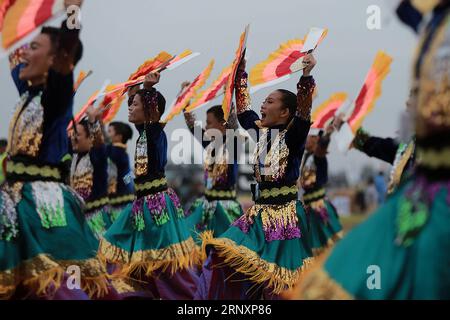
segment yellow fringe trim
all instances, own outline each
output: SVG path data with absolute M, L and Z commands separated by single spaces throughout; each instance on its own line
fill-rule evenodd
M 344 234 L 343 231 L 340 231 L 332 236 L 329 240 L 328 238 L 327 244 L 319 248 L 313 248 L 312 250 L 315 257 L 319 256 L 325 252 L 326 251 L 332 248 L 338 241 L 342 239 Z
M 81 289 L 88 294 L 90 298 L 95 297 L 100 298 L 109 292 L 108 285 L 107 274 L 103 264 L 99 260 L 94 258 L 85 260 L 72 260 L 56 261 L 47 254 L 41 254 L 31 259 L 23 262 L 16 268 L 0 272 L 0 299 L 9 299 L 14 293 L 16 288 L 21 284 L 31 290 L 39 296 L 51 295 L 50 287 L 54 293 L 60 286 L 67 268 L 72 265 L 80 267 L 81 273 Z
M 130 278 L 134 274 L 139 273 L 143 273 L 147 276 L 151 276 L 154 271 L 161 270 L 164 272 L 169 269 L 170 274 L 173 274 L 180 270 L 192 268 L 200 263 L 200 259 L 199 248 L 191 237 L 182 242 L 161 249 L 151 250 L 144 250 L 133 252 L 130 259 L 130 253 L 110 243 L 103 238 L 100 241 L 98 256 L 104 261 L 120 265 L 120 271 L 114 272 L 113 277 L 124 278 Z
M 262 259 L 254 252 L 243 246 L 239 246 L 232 240 L 224 238 L 213 238 L 211 231 L 202 233 L 202 252 L 206 252 L 206 246 L 212 245 L 219 256 L 224 259 L 224 263 L 234 269 L 238 272 L 249 276 L 249 280 L 254 282 L 271 288 L 274 294 L 279 294 L 293 288 L 295 284 L 299 279 L 301 274 L 310 266 L 314 258 L 308 258 L 303 261 L 303 265 L 294 271 L 281 267 L 273 263 L 270 263 Z
M 305 272 L 301 276 L 298 282 L 293 289 L 283 295 L 283 298 L 291 300 L 354 300 L 354 297 L 350 294 L 328 275 L 328 273 L 324 270 L 323 266 L 333 249 L 329 248 L 324 250 L 320 256 L 316 257 L 312 266 Z

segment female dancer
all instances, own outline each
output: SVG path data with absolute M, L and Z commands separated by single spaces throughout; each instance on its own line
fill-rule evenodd
M 233 130 L 227 130 L 230 126 L 225 122 L 222 108 L 219 104 L 207 110 L 206 125 L 205 129 L 199 128 L 195 129 L 195 119 L 192 113 L 184 112 L 187 125 L 189 129 L 194 136 L 197 131 L 201 132 L 201 142 L 206 151 L 205 164 L 205 189 L 204 196 L 196 200 L 190 209 L 190 213 L 187 219 L 194 238 L 199 241 L 198 237 L 199 233 L 208 231 L 212 233 L 212 236 L 217 237 L 227 230 L 231 223 L 242 214 L 242 209 L 236 198 L 236 187 L 238 171 L 238 167 L 237 162 L 238 158 L 237 145 Z M 203 138 L 211 132 L 211 137 L 208 139 Z M 215 138 L 220 139 L 220 141 L 210 140 Z M 231 137 L 227 137 L 231 132 L 233 133 Z M 228 123 L 234 123 L 233 120 Z M 216 134 L 221 137 L 215 137 Z M 235 116 L 235 112 L 231 113 Z
M 209 255 L 204 265 L 196 298 L 211 299 L 244 299 L 275 298 L 279 294 L 293 286 L 308 263 L 312 254 L 308 241 L 306 216 L 301 203 L 297 203 L 298 191 L 296 182 L 299 176 L 299 169 L 305 143 L 310 127 L 310 113 L 315 82 L 310 73 L 316 63 L 313 55 L 308 55 L 304 60 L 306 65 L 303 76 L 297 85 L 298 91 L 297 95 L 286 90 L 276 90 L 267 97 L 261 108 L 261 120 L 250 106 L 244 60 L 241 64 L 236 79 L 236 102 L 239 122 L 244 129 L 255 129 L 258 142 L 255 155 L 254 175 L 258 184 L 252 186 L 255 203 L 245 214 L 235 221 L 229 229 L 218 238 L 204 237 L 203 244 Z
M 83 119 L 76 125 L 76 129 L 72 138 L 72 145 L 74 153 L 72 161 L 70 177 L 70 186 L 85 200 L 85 211 L 86 219 L 91 229 L 99 240 L 106 230 L 111 224 L 108 214 L 108 187 L 107 182 L 108 178 L 107 165 L 108 165 L 106 147 L 104 140 L 102 125 L 99 120 L 103 111 L 101 108 L 95 109 L 91 105 L 86 112 L 88 119 Z
M 328 164 L 326 155 L 331 135 L 334 129 L 333 123 L 326 127 L 326 133 L 320 132 L 318 136 L 309 135 L 306 144 L 306 152 L 303 159 L 301 170 L 300 182 L 304 191 L 303 198 L 307 215 L 309 222 L 309 230 L 310 242 L 314 255 L 318 255 L 325 249 L 329 247 L 342 237 L 342 227 L 339 221 L 336 209 L 326 197 L 325 186 L 328 180 Z
M 101 240 L 99 252 L 109 262 L 115 264 L 118 268 L 115 273 L 125 284 L 122 290 L 116 286 L 124 297 L 140 296 L 144 295 L 159 299 L 192 299 L 195 290 L 196 274 L 189 269 L 198 263 L 198 254 L 195 243 L 190 235 L 186 225 L 184 212 L 174 191 L 168 187 L 165 175 L 165 167 L 167 160 L 167 139 L 160 120 L 165 108 L 165 99 L 153 86 L 159 82 L 159 73 L 148 74 L 143 88 L 134 95 L 133 102 L 129 109 L 129 121 L 135 124 L 139 132 L 135 155 L 135 183 L 136 197 L 131 208 L 127 207 L 109 229 Z
M 60 164 L 61 159 L 68 151 L 68 137 L 66 129 L 72 116 L 73 92 L 73 69 L 81 57 L 81 43 L 78 38 L 79 30 L 69 30 L 64 21 L 61 28 L 44 27 L 25 49 L 17 61 L 12 60 L 12 77 L 21 96 L 10 124 L 6 182 L 0 189 L 0 298 L 9 298 L 86 299 L 88 294 L 92 297 L 102 296 L 107 290 L 106 271 L 96 256 L 97 241 L 87 225 L 78 197 L 74 191 L 62 183 Z M 79 276 L 80 288 L 68 289 L 66 279 L 75 271 Z M 73 4 L 81 5 L 81 1 L 66 1 L 66 7 Z
M 111 221 L 114 222 L 125 207 L 133 202 L 134 198 L 134 185 L 132 179 L 129 158 L 127 151 L 127 142 L 132 138 L 133 132 L 131 128 L 128 124 L 121 122 L 110 122 L 108 129 L 109 136 L 111 140 L 111 144 L 107 145 L 107 152 L 109 160 L 108 171 L 108 190 L 110 207 L 109 212 Z
M 401 184 L 380 208 L 365 222 L 351 231 L 311 273 L 300 283 L 297 298 L 308 299 L 450 299 L 450 257 L 448 253 L 450 249 L 450 167 L 449 157 L 450 113 L 448 106 L 448 97 L 450 90 L 450 69 L 449 56 L 441 53 L 449 51 L 450 29 L 450 1 L 444 0 L 436 7 L 429 25 L 426 29 L 419 50 L 419 57 L 415 63 L 415 83 L 418 89 L 414 100 L 417 159 L 413 175 Z

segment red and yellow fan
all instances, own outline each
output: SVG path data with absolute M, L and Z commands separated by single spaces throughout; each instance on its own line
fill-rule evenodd
M 125 98 L 125 94 L 128 88 L 132 86 L 139 85 L 143 83 L 146 75 L 151 72 L 161 71 L 167 69 L 172 70 L 195 57 L 199 53 L 194 53 L 190 50 L 184 50 L 181 54 L 174 56 L 171 55 L 166 52 L 159 53 L 156 57 L 145 62 L 132 74 L 126 82 L 115 85 L 112 89 L 105 92 L 105 97 L 100 105 L 107 107 L 102 120 L 106 123 L 112 122 Z
M 363 86 L 354 103 L 351 114 L 347 119 L 347 121 L 353 132 L 355 133 L 361 125 L 364 119 L 373 109 L 382 92 L 382 83 L 390 71 L 390 67 L 393 59 L 389 55 L 382 51 L 379 51 L 367 75 Z
M 19 41 L 45 22 L 59 14 L 64 12 L 64 0 L 0 0 L 0 30 L 2 38 L 2 47 L 5 49 L 9 49 Z
M 74 94 L 76 93 L 83 82 L 93 73 L 92 70 L 87 71 L 89 72 L 81 71 L 80 72 L 76 81 L 74 85 Z
M 301 70 L 304 68 L 303 61 L 303 57 L 317 48 L 317 47 L 327 34 L 327 29 L 312 28 L 311 29 L 305 39 L 293 39 L 281 44 L 279 48 L 270 54 L 268 58 L 254 66 L 251 70 L 249 76 L 249 81 L 251 86 L 250 91 L 252 93 L 269 86 L 271 86 L 290 79 L 292 74 Z
M 227 121 L 230 113 L 234 91 L 234 82 L 238 67 L 243 57 L 245 52 L 249 29 L 249 25 L 247 25 L 244 32 L 241 34 L 238 48 L 236 52 L 235 57 L 231 66 L 231 71 L 230 76 L 227 81 L 225 86 L 224 97 L 222 104 L 222 108 L 224 113 L 224 120 Z
M 231 73 L 231 65 L 222 70 L 221 74 L 219 75 L 207 89 L 202 91 L 194 97 L 194 101 L 190 105 L 186 107 L 186 111 L 190 112 L 194 110 L 203 106 L 215 98 L 223 94 L 222 88 L 224 87 Z
M 192 98 L 197 92 L 205 83 L 209 77 L 214 65 L 214 59 L 209 64 L 191 83 L 187 88 L 185 88 L 177 98 L 175 102 L 170 109 L 170 111 L 166 118 L 162 122 L 166 123 L 172 119 L 186 108 Z
M 312 114 L 311 118 L 313 122 L 312 128 L 321 129 L 325 128 L 332 120 L 335 115 L 337 110 L 346 102 L 348 97 L 346 93 L 342 92 L 334 94 L 317 108 L 315 110 Z

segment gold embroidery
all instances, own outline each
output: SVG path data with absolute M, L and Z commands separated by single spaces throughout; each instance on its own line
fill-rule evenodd
M 136 177 L 146 175 L 148 171 L 148 161 L 147 144 L 147 140 L 146 131 L 144 130 L 139 138 L 136 146 L 135 157 L 135 173 Z
M 6 170 L 8 174 L 16 174 L 21 175 L 25 174 L 33 176 L 41 175 L 39 176 L 50 178 L 61 179 L 60 171 L 56 168 L 52 168 L 48 166 L 39 167 L 35 165 L 26 165 L 22 163 L 18 162 L 8 161 L 6 166 Z
M 79 154 L 75 154 L 75 155 L 72 161 L 71 171 L 71 175 L 70 184 L 73 189 L 82 196 L 82 198 L 86 200 L 92 192 L 93 182 L 93 166 L 90 160 L 89 154 L 84 155 L 78 162 Z
M 449 130 L 450 126 L 450 81 L 449 77 L 450 71 L 450 56 L 448 53 L 450 49 L 450 15 L 448 15 L 437 30 L 433 39 L 429 50 L 424 56 L 420 71 L 420 78 L 418 80 L 417 106 L 416 127 L 416 132 L 417 136 L 422 137 L 443 129 Z M 422 38 L 419 48 L 422 48 L 426 34 Z M 416 59 L 414 66 L 418 63 Z
M 285 140 L 285 136 L 288 130 L 286 129 L 278 133 L 271 147 L 264 160 L 263 173 L 261 173 L 259 165 L 261 157 L 268 148 L 268 143 L 267 138 L 269 129 L 265 128 L 257 144 L 254 155 L 255 167 L 254 166 L 255 173 L 255 177 L 258 182 L 265 181 L 274 182 L 282 180 L 284 178 L 288 160 L 289 153 L 289 149 L 286 144 Z
M 39 95 L 35 97 L 24 107 L 24 105 L 28 97 L 28 92 L 22 96 L 16 108 L 16 111 L 10 124 L 8 152 L 10 156 L 23 155 L 34 157 L 38 155 L 42 141 L 44 110 L 41 104 L 41 96 Z

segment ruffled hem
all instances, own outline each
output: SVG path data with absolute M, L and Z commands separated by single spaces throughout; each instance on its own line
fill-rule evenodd
M 108 280 L 106 271 L 99 272 L 95 275 L 91 273 L 96 270 L 103 270 L 104 267 L 99 260 L 94 258 L 83 260 L 70 260 L 58 261 L 54 260 L 45 254 L 41 254 L 31 259 L 23 262 L 16 268 L 4 271 L 0 271 L 0 299 L 9 299 L 14 293 L 17 287 L 22 284 L 38 296 L 52 295 L 60 287 L 67 269 L 71 265 L 80 267 L 81 271 L 81 289 L 91 298 L 95 297 L 100 298 L 108 293 Z M 84 271 L 89 274 L 83 274 Z
M 280 294 L 285 291 L 292 289 L 299 279 L 301 275 L 313 262 L 314 258 L 307 258 L 303 260 L 302 266 L 293 271 L 261 259 L 256 253 L 244 246 L 240 246 L 230 239 L 222 238 L 214 238 L 211 232 L 204 232 L 202 235 L 202 251 L 206 256 L 206 246 L 213 246 L 218 256 L 224 259 L 224 263 L 238 272 L 243 274 L 249 276 L 249 280 L 261 285 L 263 284 L 271 288 L 273 294 Z
M 324 269 L 323 266 L 331 251 L 332 250 L 328 250 L 319 258 L 315 258 L 317 259 L 313 265 L 302 275 L 295 287 L 295 288 L 283 296 L 284 298 L 292 300 L 354 300 L 355 298 L 333 279 L 329 275 Z
M 325 252 L 333 247 L 337 242 L 343 238 L 344 234 L 344 232 L 342 231 L 340 231 L 336 233 L 330 238 L 329 238 L 326 244 L 318 248 L 312 248 L 313 255 L 316 257 L 321 255 Z
M 132 274 L 143 273 L 147 276 L 151 276 L 153 272 L 160 270 L 164 272 L 168 270 L 172 275 L 180 270 L 192 268 L 200 263 L 200 259 L 199 248 L 191 237 L 182 242 L 160 249 L 134 251 L 130 259 L 130 252 L 127 251 L 112 244 L 103 238 L 100 242 L 98 255 L 102 260 L 119 265 L 120 267 L 117 271 L 113 273 L 113 277 L 122 277 L 129 278 Z

